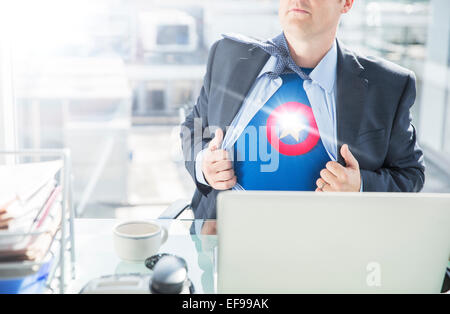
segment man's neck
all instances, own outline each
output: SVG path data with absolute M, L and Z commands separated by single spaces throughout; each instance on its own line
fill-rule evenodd
M 292 57 L 295 63 L 299 66 L 305 68 L 315 68 L 332 47 L 335 40 L 335 33 L 327 34 L 324 36 L 314 38 L 306 40 L 293 36 L 286 32 L 284 32 L 289 48 Z

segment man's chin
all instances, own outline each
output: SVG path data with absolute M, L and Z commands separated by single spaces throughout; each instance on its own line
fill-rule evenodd
M 286 20 L 286 24 L 294 26 L 297 25 L 305 26 L 308 25 L 310 26 L 312 23 L 312 19 L 310 15 L 290 15 Z
M 289 33 L 297 38 L 307 38 L 308 36 L 311 32 L 310 24 L 308 23 L 294 22 L 296 23 L 291 23 L 286 26 L 288 27 L 284 29 L 284 31 Z

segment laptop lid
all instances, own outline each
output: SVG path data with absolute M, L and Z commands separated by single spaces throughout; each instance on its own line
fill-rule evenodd
M 218 277 L 217 288 L 219 293 L 439 293 L 443 282 L 450 255 L 450 195 L 439 194 L 379 193 L 322 193 L 300 192 L 243 192 L 227 191 L 219 194 L 217 199 L 218 221 Z

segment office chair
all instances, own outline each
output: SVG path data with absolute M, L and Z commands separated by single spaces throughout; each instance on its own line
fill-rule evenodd
M 176 219 L 186 210 L 191 209 L 191 205 L 190 201 L 183 199 L 179 199 L 170 205 L 158 218 L 159 219 Z
M 192 209 L 190 200 L 180 199 L 170 205 L 157 219 L 177 219 L 185 210 Z M 195 104 L 193 103 L 186 103 L 179 108 L 179 112 L 180 124 L 185 120 L 187 115 L 191 112 Z
M 449 293 L 450 295 L 450 268 L 448 268 L 446 274 L 443 285 L 441 293 Z

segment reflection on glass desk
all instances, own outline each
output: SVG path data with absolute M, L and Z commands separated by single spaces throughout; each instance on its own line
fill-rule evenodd
M 144 263 L 132 263 L 123 261 L 116 255 L 113 244 L 113 227 L 120 221 L 112 219 L 75 219 L 76 278 L 70 283 L 66 292 L 71 293 L 77 293 L 91 280 L 105 275 L 139 273 L 144 274 L 151 274 L 150 270 L 145 267 Z M 217 237 L 215 233 L 215 222 L 200 220 L 153 220 L 168 229 L 169 235 L 167 242 L 161 246 L 159 253 L 170 253 L 175 254 L 185 259 L 188 265 L 188 274 L 194 285 L 196 293 L 214 293 L 214 251 L 217 246 Z

